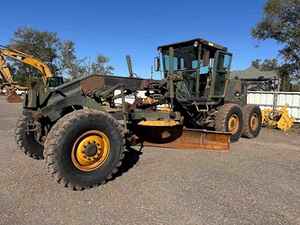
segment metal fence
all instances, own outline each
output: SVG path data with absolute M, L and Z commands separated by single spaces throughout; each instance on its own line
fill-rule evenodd
M 247 103 L 250 104 L 255 104 L 260 105 L 261 109 L 268 108 L 272 108 L 283 107 L 283 106 L 287 105 L 289 110 L 289 114 L 295 118 L 296 122 L 300 122 L 300 92 L 284 92 L 262 91 L 248 91 L 247 96 Z

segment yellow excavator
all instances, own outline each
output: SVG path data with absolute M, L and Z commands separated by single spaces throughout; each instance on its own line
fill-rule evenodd
M 21 102 L 21 98 L 16 94 L 16 90 L 20 90 L 25 91 L 29 88 L 23 87 L 19 85 L 13 80 L 11 71 L 6 61 L 6 58 L 9 58 L 31 66 L 38 70 L 41 74 L 44 82 L 46 84 L 48 78 L 53 77 L 53 74 L 50 68 L 44 63 L 40 60 L 30 55 L 23 52 L 0 45 L 0 74 L 2 78 L 3 81 L 1 85 L 1 90 L 5 90 L 6 94 L 7 95 L 8 95 L 7 101 L 10 102 Z
M 12 77 L 12 74 L 8 65 L 5 60 L 5 59 L 1 54 L 0 57 L 0 75 L 2 79 L 1 81 L 0 88 L 1 95 L 5 95 L 8 96 L 7 99 L 7 101 L 12 103 L 15 102 L 17 103 L 22 101 L 21 97 L 17 94 L 17 92 L 18 90 L 24 92 L 22 91 L 27 91 L 28 88 L 17 84 L 18 83 L 14 81 Z
M 294 118 L 289 114 L 288 105 L 286 105 L 284 106 L 279 108 L 275 108 L 271 109 L 272 108 L 267 108 L 262 110 L 262 125 L 267 127 L 280 129 L 281 130 L 285 132 L 286 132 L 291 128 L 293 127 L 295 120 L 295 118 Z

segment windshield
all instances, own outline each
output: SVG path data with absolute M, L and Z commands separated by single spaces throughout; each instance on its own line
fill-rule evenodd
M 192 46 L 190 46 L 186 47 L 174 48 L 174 56 L 171 58 L 169 55 L 169 51 L 167 50 L 163 50 L 162 54 L 163 66 L 164 71 L 168 71 L 171 65 L 174 65 L 171 67 L 174 71 L 181 70 L 187 70 L 196 69 L 198 66 L 197 62 L 198 56 L 198 48 L 196 48 Z

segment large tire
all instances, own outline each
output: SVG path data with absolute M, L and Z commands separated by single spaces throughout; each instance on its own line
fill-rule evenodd
M 243 127 L 243 117 L 241 108 L 239 105 L 235 104 L 228 103 L 219 108 L 217 114 L 216 113 L 215 126 L 215 130 L 218 131 L 227 132 L 231 132 L 232 134 L 230 140 L 231 142 L 235 142 L 238 141 L 241 136 Z
M 243 137 L 250 138 L 254 138 L 258 136 L 260 132 L 262 124 L 262 118 L 261 111 L 259 107 L 260 106 L 248 104 L 243 107 L 243 116 L 244 124 L 242 134 Z
M 37 159 L 39 160 L 44 158 L 43 153 L 44 148 L 43 145 L 36 141 L 34 133 L 29 131 L 28 130 L 27 126 L 29 121 L 32 120 L 31 115 L 31 114 L 27 112 L 23 112 L 23 113 L 18 119 L 15 131 L 15 136 L 16 142 L 20 150 L 22 151 L 28 156 L 32 158 Z
M 113 176 L 121 165 L 124 154 L 124 148 L 125 142 L 123 128 L 119 122 L 110 115 L 104 112 L 85 109 L 72 112 L 61 118 L 52 128 L 47 137 L 45 144 L 45 157 L 48 170 L 55 178 L 58 183 L 62 183 L 66 187 L 72 188 L 74 190 L 80 190 L 103 184 Z M 88 138 L 95 138 L 96 142 Z

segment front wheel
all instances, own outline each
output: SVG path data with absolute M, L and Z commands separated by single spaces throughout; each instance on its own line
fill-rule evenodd
M 67 187 L 73 188 L 74 190 L 86 188 L 101 184 L 112 177 L 113 174 L 117 172 L 122 160 L 124 156 L 124 144 L 123 129 L 119 122 L 107 113 L 91 110 L 79 110 L 68 114 L 60 119 L 52 128 L 47 137 L 45 144 L 45 154 L 47 166 L 50 173 L 56 178 L 57 182 L 62 183 Z
M 217 113 L 216 115 L 215 126 L 215 130 L 225 132 L 229 132 L 232 134 L 230 140 L 231 142 L 235 142 L 238 141 L 241 136 L 242 132 L 243 124 L 243 118 L 242 111 L 239 105 L 230 103 L 224 105 L 219 108 Z

